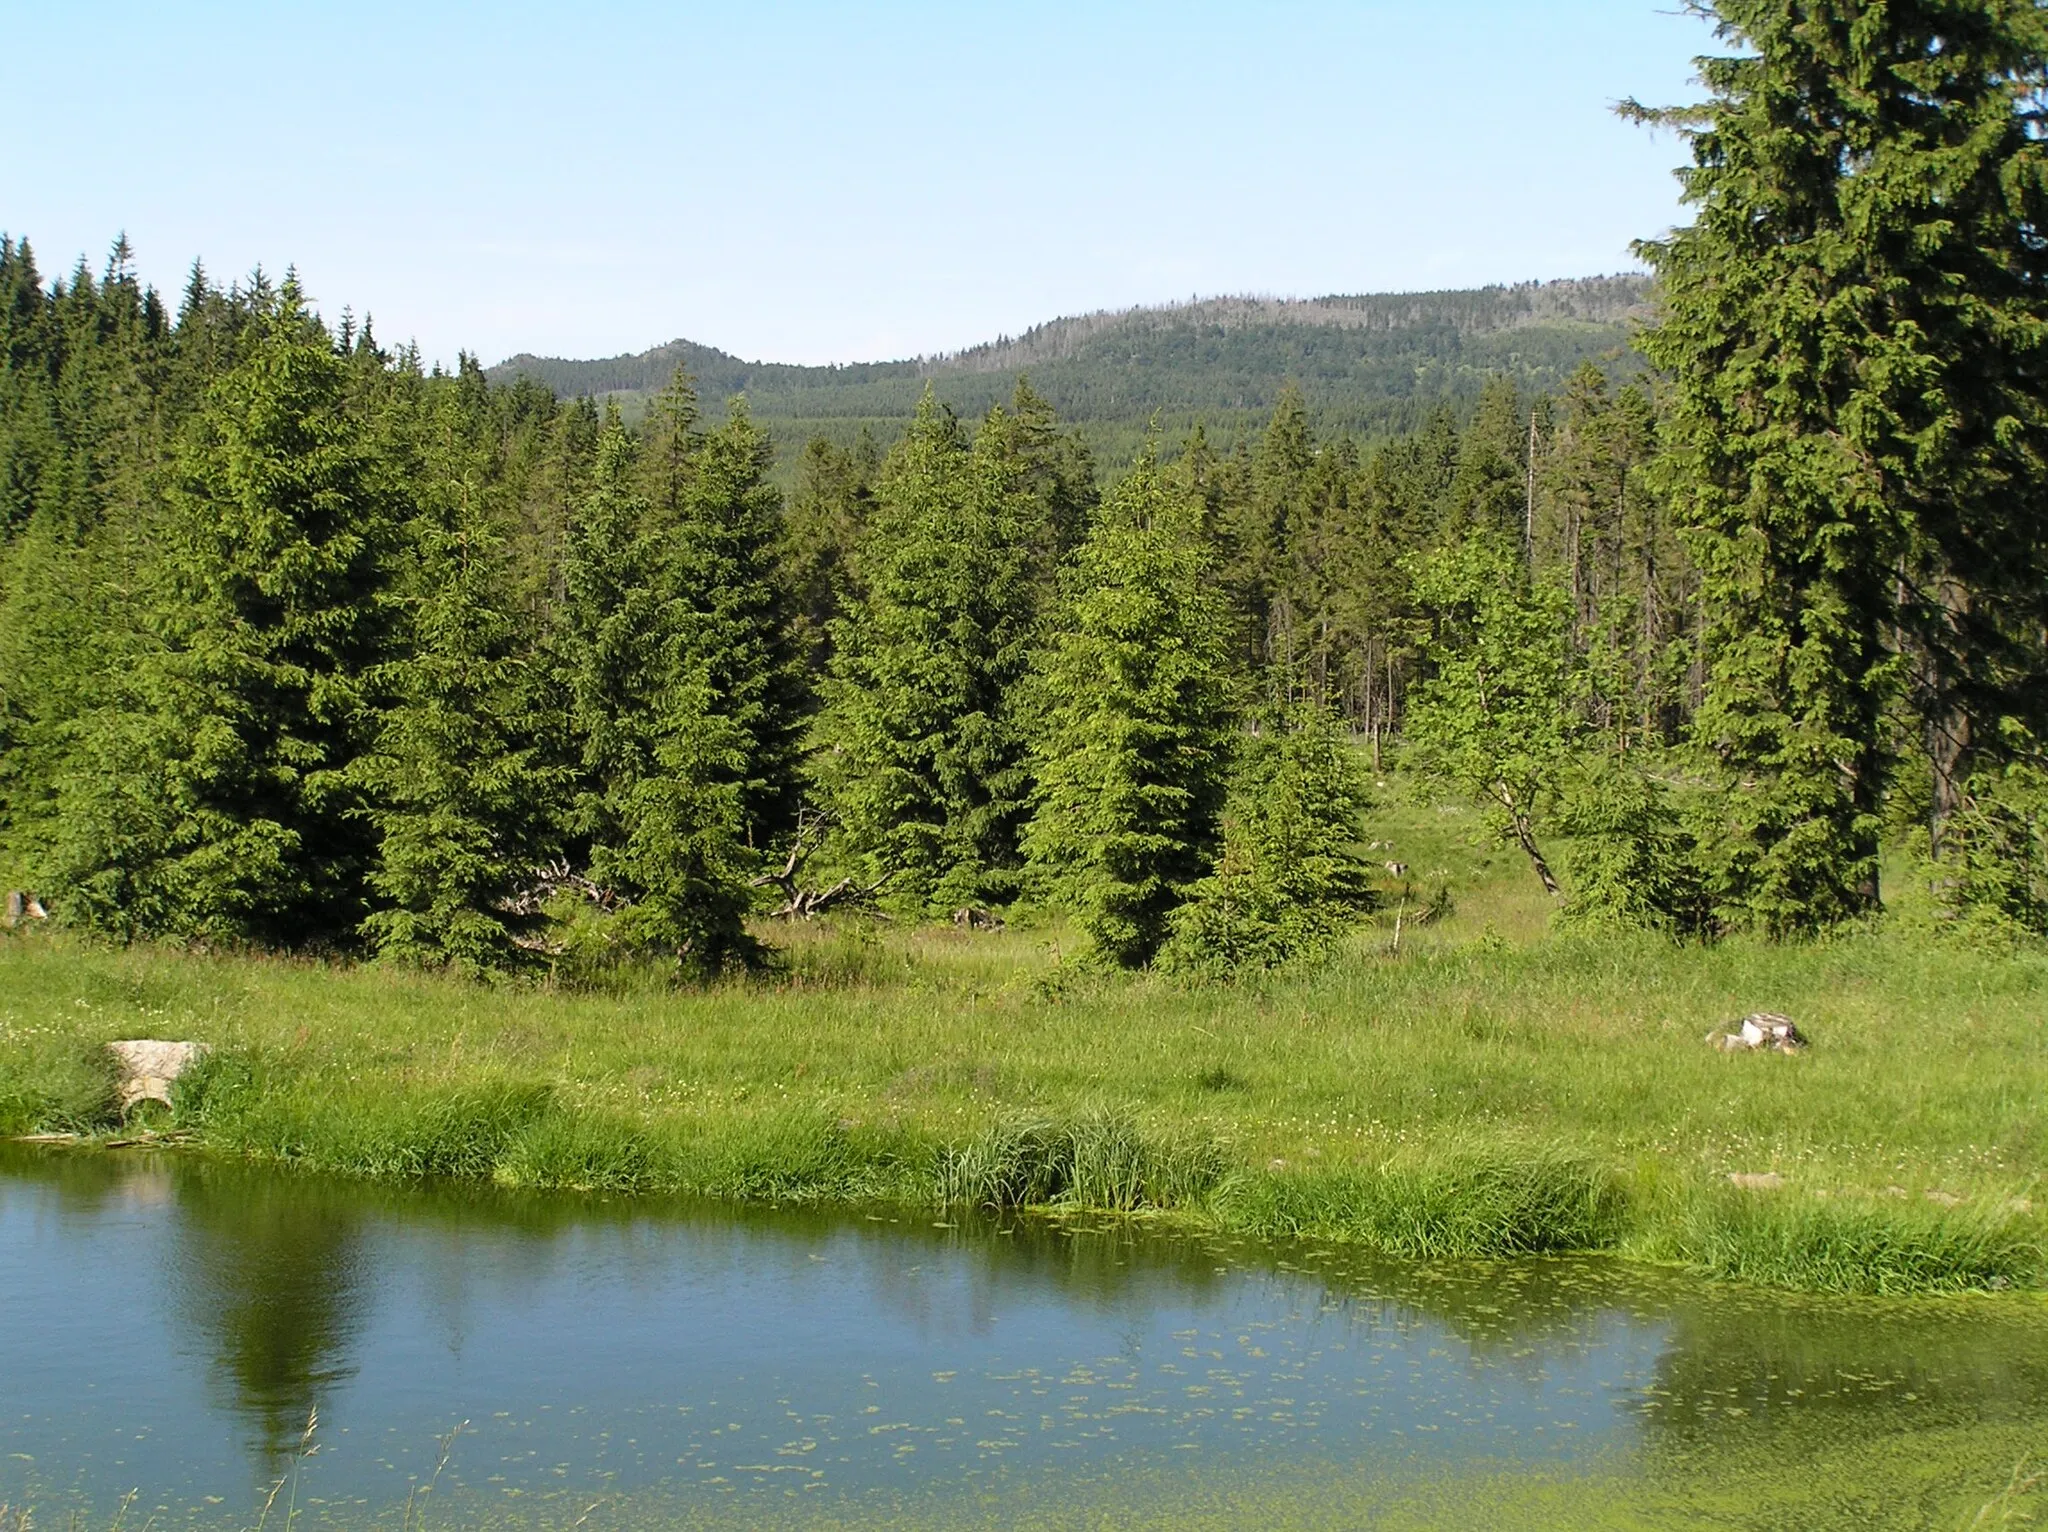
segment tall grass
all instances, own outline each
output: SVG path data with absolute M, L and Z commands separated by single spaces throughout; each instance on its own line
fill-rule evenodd
M 120 1036 L 194 1037 L 216 1046 L 214 1063 L 180 1090 L 174 1122 L 212 1150 L 374 1177 L 450 1176 L 615 1193 L 674 1191 L 756 1199 L 1160 1210 L 1251 1233 L 1341 1238 L 1423 1258 L 1605 1248 L 1744 1281 L 1835 1291 L 1899 1292 L 2048 1284 L 2041 1252 L 2048 1179 L 2047 952 L 1975 952 L 1873 930 L 1801 946 L 1675 947 L 1652 938 L 1544 936 L 1545 902 L 1522 864 L 1470 844 L 1468 820 L 1394 798 L 1379 829 L 1424 879 L 1448 867 L 1458 910 L 1392 946 L 1390 929 L 1369 929 L 1327 970 L 1236 989 L 1195 990 L 1072 970 L 1059 927 L 983 933 L 823 925 L 786 933 L 779 975 L 681 992 L 624 974 L 609 993 L 473 986 L 375 968 L 92 947 L 45 936 L 0 936 L 0 1133 L 120 1134 L 101 1045 Z M 1703 1034 L 1757 1008 L 1791 1013 L 1816 1044 L 1801 1057 L 1728 1057 L 1705 1048 Z M 1768 1173 L 1779 1190 L 1734 1192 L 1728 1177 Z
M 1130 1115 L 1096 1107 L 1065 1123 L 1038 1117 L 999 1122 L 969 1142 L 941 1153 L 936 1193 L 942 1203 L 994 1211 L 1035 1206 L 1066 1206 L 1117 1211 L 1204 1209 L 1225 1179 L 1227 1164 L 1222 1148 L 1210 1140 L 1148 1138 Z
M 1716 1191 L 1694 1192 L 1674 1217 L 1643 1220 L 1636 1247 L 1640 1252 L 1672 1260 L 1705 1274 L 1764 1286 L 1849 1294 L 1904 1295 L 2039 1286 L 2048 1274 L 2048 1256 L 2036 1225 L 1987 1206 L 1946 1208 L 1906 1202 Z
M 1416 1259 L 1489 1258 L 1613 1247 L 1628 1227 L 1626 1190 L 1614 1175 L 1579 1155 L 1547 1147 L 1463 1144 L 1410 1153 L 1370 1168 L 1319 1173 L 1270 1175 L 1241 1182 L 1228 1203 L 1231 1226 L 1265 1236 L 1307 1237 L 1362 1243 L 1389 1254 Z

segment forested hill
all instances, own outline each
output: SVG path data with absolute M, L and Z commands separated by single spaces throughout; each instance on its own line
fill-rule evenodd
M 1469 405 L 1489 375 L 1506 374 L 1530 391 L 1552 391 L 1583 360 L 1619 357 L 1627 346 L 1632 322 L 1648 314 L 1649 278 L 1624 275 L 1457 291 L 1289 300 L 1225 298 L 1059 319 L 950 356 L 818 367 L 748 362 L 683 339 L 634 355 L 584 361 L 517 355 L 489 371 L 494 380 L 530 375 L 563 396 L 617 397 L 630 415 L 683 364 L 707 399 L 746 393 L 754 413 L 788 448 L 814 434 L 849 442 L 865 424 L 886 440 L 908 419 L 927 379 L 956 411 L 972 418 L 1009 395 L 1022 372 L 1067 420 L 1079 422 L 1112 459 L 1157 415 L 1169 433 L 1201 421 L 1222 440 L 1263 426 L 1285 382 L 1297 382 L 1319 427 L 1375 439 L 1412 428 L 1438 404 Z

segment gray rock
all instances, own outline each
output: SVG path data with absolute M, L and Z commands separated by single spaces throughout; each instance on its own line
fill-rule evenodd
M 171 1087 L 178 1078 L 212 1050 L 200 1042 L 140 1039 L 110 1042 L 105 1047 L 117 1070 L 117 1101 L 124 1117 L 140 1100 L 155 1100 L 168 1107 L 172 1104 Z

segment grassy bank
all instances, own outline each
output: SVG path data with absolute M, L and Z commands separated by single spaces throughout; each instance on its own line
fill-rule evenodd
M 1181 990 L 1158 980 L 1088 980 L 1060 962 L 1058 929 L 974 933 L 819 926 L 785 934 L 787 970 L 776 978 L 687 993 L 627 986 L 612 995 L 474 987 L 382 970 L 89 947 L 39 935 L 0 940 L 0 1132 L 115 1132 L 97 1046 L 129 1036 L 199 1038 L 220 1052 L 182 1093 L 174 1125 L 214 1150 L 371 1176 L 448 1175 L 623 1193 L 658 1190 L 793 1201 L 897 1200 L 1165 1209 L 1243 1232 L 1350 1240 L 1421 1258 L 1603 1248 L 1764 1285 L 1881 1293 L 2048 1285 L 2041 1183 L 2048 1166 L 2048 956 L 1965 952 L 1879 930 L 1813 946 L 1677 949 L 1653 939 L 1545 937 L 1542 905 L 1512 861 L 1465 851 L 1460 825 L 1427 812 L 1400 826 L 1417 877 L 1458 856 L 1459 914 L 1392 943 L 1391 914 L 1323 973 L 1252 990 Z M 1702 1045 L 1708 1028 L 1760 1007 L 1792 1013 L 1817 1042 L 1806 1056 L 1723 1056 Z

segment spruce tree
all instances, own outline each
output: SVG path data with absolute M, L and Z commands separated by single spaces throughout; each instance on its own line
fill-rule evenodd
M 693 380 L 685 368 L 679 365 L 666 386 L 652 399 L 642 427 L 643 444 L 636 460 L 643 489 L 658 519 L 670 525 L 680 517 L 683 497 L 689 484 L 700 439 L 697 426 L 701 411 Z
M 1934 890 L 1939 905 L 1963 932 L 1976 936 L 2048 936 L 2048 755 L 2017 721 L 2007 720 L 1999 765 L 1981 767 L 1966 784 L 1961 806 L 1950 820 Z
M 2048 402 L 2039 385 L 2048 356 L 2048 176 L 2038 103 L 2048 69 L 2048 18 L 2029 0 L 1879 0 L 1849 8 L 1812 0 L 1717 0 L 1717 33 L 1740 52 L 1701 61 L 1710 99 L 1695 108 L 1635 115 L 1676 125 L 1693 149 L 1681 179 L 1696 222 L 1640 249 L 1659 275 L 1666 315 L 1645 347 L 1673 379 L 1681 516 L 1699 563 L 1708 609 L 1709 684 L 1695 732 L 1727 769 L 1725 812 L 1709 846 L 1725 918 L 1779 932 L 1820 927 L 1876 906 L 1879 806 L 1889 771 L 1885 713 L 1902 668 L 1888 638 L 1904 629 L 1933 739 L 1938 811 L 1968 775 L 1970 749 L 1996 739 L 1983 720 L 2031 690 L 2048 590 L 2041 487 L 2048 472 Z
M 1166 481 L 1150 447 L 1105 503 L 1065 580 L 1060 616 L 1037 681 L 1046 712 L 1035 745 L 1038 806 L 1024 838 L 1030 861 L 1057 901 L 1076 914 L 1096 954 L 1119 967 L 1138 967 L 1149 962 L 1166 936 L 1168 918 L 1215 851 L 1232 731 L 1227 680 L 1231 660 L 1225 608 L 1212 590 L 1201 547 L 1200 505 Z
M 1304 671 L 1317 693 L 1333 699 L 1355 697 L 1361 680 L 1357 622 L 1362 584 L 1371 578 L 1368 563 L 1369 524 L 1365 519 L 1357 445 L 1348 437 L 1339 437 L 1318 449 L 1302 484 L 1298 521 L 1291 533 L 1284 609 L 1288 619 L 1275 652 L 1282 663 Z
M 613 409 L 599 438 L 592 490 L 571 530 L 561 660 L 581 783 L 570 823 L 593 881 L 618 908 L 605 933 L 625 950 L 667 955 L 692 972 L 713 973 L 755 950 L 744 929 L 752 864 L 745 843 L 746 741 L 732 719 L 719 712 L 720 696 L 692 639 L 692 611 L 678 595 L 673 569 L 647 500 L 633 489 L 634 444 Z
M 550 800 L 565 787 L 564 773 L 545 765 L 531 731 L 522 636 L 512 603 L 493 439 L 474 362 L 465 360 L 460 382 L 440 379 L 419 408 L 419 453 L 412 474 L 418 504 L 407 526 L 396 586 L 397 617 L 405 648 L 375 678 L 387 702 L 359 771 L 378 838 L 378 861 L 370 880 L 380 904 L 363 931 L 379 954 L 403 962 L 476 974 L 513 967 L 522 957 L 521 937 L 532 923 L 507 909 L 517 888 L 544 857 Z
M 1240 737 L 1223 812 L 1219 848 L 1208 874 L 1185 890 L 1185 899 L 1169 916 L 1170 933 L 1158 959 L 1168 971 L 1225 979 L 1325 958 L 1375 900 L 1359 847 L 1363 816 L 1368 806 L 1359 758 L 1326 703 L 1310 690 L 1261 709 L 1255 732 Z
M 741 758 L 737 770 L 744 839 L 765 850 L 794 828 L 800 788 L 798 772 L 809 695 L 788 598 L 775 562 L 781 535 L 782 497 L 767 478 L 773 452 L 767 437 L 751 421 L 742 398 L 733 399 L 726 422 L 702 438 L 692 456 L 669 536 L 667 577 L 681 610 L 683 666 L 703 675 L 711 690 L 710 706 L 731 725 Z
M 1308 479 L 1316 459 L 1316 444 L 1301 392 L 1291 383 L 1284 388 L 1268 424 L 1246 462 L 1242 490 L 1230 508 L 1223 531 L 1228 557 L 1223 578 L 1241 614 L 1247 655 L 1256 662 L 1286 661 L 1295 623 L 1293 551 L 1295 539 L 1305 521 Z
M 1571 893 L 1557 913 L 1561 924 L 1582 929 L 1644 929 L 1660 931 L 1677 939 L 1703 939 L 1717 933 L 1712 905 L 1700 874 L 1697 840 L 1665 785 L 1620 755 L 1598 752 L 1573 772 L 1564 788 L 1559 827 L 1570 839 L 1567 860 Z
M 0 479 L 19 474 L 24 519 L 10 539 L 0 535 L 0 822 L 16 863 L 11 876 L 28 880 L 52 830 L 54 784 L 63 776 L 81 724 L 134 654 L 139 615 L 133 595 L 156 524 L 166 450 L 164 424 L 156 393 L 168 342 L 161 306 L 134 281 L 122 241 L 98 283 L 86 272 L 48 299 L 24 290 L 7 328 L 23 327 L 0 375 Z
M 372 846 L 352 768 L 370 723 L 362 684 L 386 633 L 387 509 L 371 481 L 358 426 L 343 412 L 346 370 L 291 283 L 263 295 L 247 357 L 214 385 L 181 448 L 150 619 L 152 644 L 94 720 L 60 787 L 52 862 L 67 915 L 102 929 L 291 947 L 342 939 L 362 920 Z
M 992 409 L 977 434 L 977 446 L 1006 458 L 1015 472 L 1017 536 L 1029 554 L 1033 580 L 1043 600 L 1050 600 L 1062 562 L 1083 538 L 1097 498 L 1094 462 L 1085 442 L 1072 430 L 1063 430 L 1050 403 L 1033 389 L 1027 377 L 1019 376 L 1008 407 Z
M 952 414 L 928 387 L 909 432 L 885 467 L 875 513 L 860 551 L 866 596 L 834 629 L 835 653 L 815 737 L 820 787 L 838 826 L 841 849 L 867 880 L 887 879 L 890 894 L 916 908 L 940 910 L 1003 898 L 1015 890 L 1018 833 L 1028 804 L 1028 775 L 1014 692 L 1027 664 L 1034 615 L 1029 551 L 1019 534 L 1019 495 L 1014 460 L 997 441 L 968 450 Z
M 1485 382 L 1471 423 L 1460 437 L 1456 475 L 1450 488 L 1451 519 L 1458 526 L 1483 528 L 1498 534 L 1522 534 L 1527 512 L 1527 442 L 1526 419 L 1519 393 L 1511 379 L 1495 376 Z
M 798 649 L 814 677 L 830 667 L 832 623 L 849 612 L 861 592 L 856 552 L 871 513 L 880 454 L 866 429 L 854 450 L 843 450 L 824 438 L 812 438 L 798 462 L 796 486 L 785 515 L 779 558 L 782 582 L 789 594 Z
M 55 376 L 62 362 L 49 304 L 30 244 L 0 236 L 0 541 L 15 536 L 28 521 L 36 505 L 45 464 L 55 451 L 59 429 L 55 415 Z

